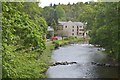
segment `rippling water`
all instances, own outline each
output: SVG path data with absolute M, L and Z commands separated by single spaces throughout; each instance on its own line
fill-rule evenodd
M 53 51 L 52 60 L 52 62 L 62 61 L 64 62 L 66 61 L 71 62 L 75 61 L 79 64 L 64 65 L 50 66 L 46 74 L 47 74 L 48 78 L 116 78 L 118 77 L 117 72 L 117 68 L 113 67 L 104 67 L 92 65 L 91 64 L 92 61 L 105 63 L 109 61 L 109 58 L 108 60 L 106 56 L 103 52 L 96 50 L 99 49 L 90 44 L 71 44 L 71 45 L 63 47 L 61 47 L 58 49 Z

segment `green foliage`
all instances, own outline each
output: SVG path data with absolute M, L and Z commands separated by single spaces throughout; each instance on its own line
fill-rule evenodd
M 49 26 L 55 23 L 54 22 L 54 20 L 56 24 L 57 22 L 57 16 L 56 16 L 54 8 L 50 7 L 45 7 L 42 12 L 42 16 L 44 17 L 47 22 Z
M 44 75 L 47 70 L 50 63 L 49 64 L 49 60 L 52 58 L 50 56 L 52 55 L 50 54 L 52 49 L 54 48 L 52 44 L 46 44 L 48 45 L 41 56 L 40 54 L 39 56 L 38 52 L 34 51 L 28 52 L 30 53 L 26 53 L 22 51 L 18 52 L 14 52 L 14 53 L 11 51 L 9 51 L 13 48 L 14 50 L 15 46 L 7 46 L 7 49 L 10 49 L 6 51 L 8 52 L 6 53 L 8 54 L 3 55 L 3 78 L 45 78 L 46 76 Z
M 19 52 L 15 52 L 13 53 L 12 51 L 8 51 L 10 52 L 7 52 L 5 56 L 3 56 L 3 78 L 41 78 L 39 77 L 43 78 L 46 77 L 42 74 L 44 69 L 46 65 L 45 63 L 40 63 L 40 61 L 36 59 L 36 55 L 34 55 L 39 53 L 32 52 L 34 53 L 30 52 L 30 54 L 23 52 L 22 51 L 18 53 Z M 12 46 L 8 47 L 9 48 Z
M 61 6 L 57 6 L 55 9 L 56 11 L 57 17 L 60 19 L 65 16 L 65 12 L 63 8 Z
M 58 19 L 60 19 L 65 16 L 65 13 L 62 7 L 60 6 L 53 7 L 51 6 L 49 7 L 47 7 L 43 8 L 42 15 L 45 19 L 46 20 L 48 25 L 53 27 L 56 32 L 57 29 L 56 27 L 58 23 Z
M 5 3 L 5 5 L 3 5 L 3 36 L 4 34 L 3 38 L 3 42 L 5 43 L 17 45 L 19 44 L 19 45 L 27 47 L 25 48 L 35 47 L 39 47 L 39 49 L 41 45 L 41 50 L 44 50 L 42 49 L 44 46 L 44 40 L 42 38 L 43 35 L 42 34 L 46 32 L 43 28 L 44 26 L 45 30 L 47 26 L 45 22 L 42 18 L 38 18 L 40 19 L 40 21 L 39 25 L 36 25 L 33 20 L 30 20 L 28 15 L 17 10 L 17 7 L 14 7 L 14 4 L 16 3 L 9 4 L 11 3 Z M 18 5 L 20 4 L 19 2 Z M 5 9 L 7 10 L 4 10 Z M 10 13 L 7 13 L 8 12 Z M 40 25 L 42 26 L 39 26 Z
M 79 18 L 79 21 L 83 22 L 87 22 L 87 29 L 91 29 L 91 28 L 93 25 L 95 19 L 94 15 L 95 17 L 95 12 L 91 5 L 84 5 L 83 9 L 82 7 L 82 12 L 80 14 L 78 20 Z
M 119 42 L 118 38 L 119 38 L 118 32 L 120 32 L 118 30 L 119 26 L 118 28 L 119 19 L 118 21 L 119 16 L 120 16 L 118 12 L 119 12 L 119 8 L 120 6 L 118 2 L 114 2 L 106 3 L 108 2 L 101 3 L 103 2 L 96 3 L 94 2 L 84 3 L 80 2 L 82 3 L 70 4 L 67 5 L 61 4 L 58 5 L 63 8 L 65 12 L 65 16 L 60 19 L 62 19 L 66 21 L 66 20 L 69 21 L 69 20 L 74 21 L 80 21 L 84 23 L 87 22 L 87 26 L 86 29 L 90 31 L 89 34 L 91 38 L 90 43 L 94 44 L 98 44 L 105 48 L 107 52 L 107 53 L 111 55 L 117 59 L 120 54 L 119 55 L 119 50 L 118 48 L 120 47 L 118 47 L 120 43 Z
M 47 24 L 53 26 L 56 31 L 55 27 L 58 23 L 58 19 L 65 20 L 69 20 L 87 22 L 88 24 L 88 28 L 86 28 L 91 30 L 90 35 L 91 38 L 90 43 L 94 44 L 98 44 L 105 48 L 108 53 L 108 54 L 113 55 L 117 60 L 120 55 L 119 51 L 119 47 L 120 43 L 118 40 L 119 36 L 118 34 L 119 30 L 118 24 L 118 20 L 120 16 L 118 13 L 120 7 L 120 3 L 93 3 L 85 4 L 81 3 L 64 5 L 62 4 L 58 6 L 56 5 L 52 7 L 46 7 L 42 9 L 38 7 L 38 3 L 12 3 L 6 2 L 2 3 L 2 47 L 0 47 L 1 50 L 2 48 L 2 54 L 3 60 L 2 58 L 3 68 L 2 66 L 3 75 L 2 73 L 3 78 L 46 78 L 45 73 L 49 65 L 50 55 L 52 49 L 57 45 L 58 46 L 67 44 L 71 42 L 78 42 L 82 40 L 74 37 L 70 37 L 63 40 L 53 41 L 53 45 L 51 44 L 45 44 L 45 40 L 44 35 L 46 34 L 47 30 Z M 64 17 L 64 11 L 66 15 Z M 0 34 L 1 32 L 1 27 L 0 29 Z
M 82 38 L 78 38 L 74 37 L 70 36 L 72 37 L 68 37 L 63 40 L 58 40 L 51 42 L 56 46 L 63 46 L 70 43 L 78 43 L 84 40 Z
M 77 37 L 72 36 L 64 38 L 64 40 L 72 40 L 77 39 Z
M 45 76 L 44 74 L 47 69 L 48 65 L 44 62 L 40 62 L 42 61 L 38 58 L 42 53 L 45 48 L 45 41 L 44 36 L 47 30 L 47 25 L 45 20 L 41 17 L 40 18 L 39 12 L 41 10 L 35 10 L 39 8 L 40 7 L 36 6 L 38 4 L 33 3 L 27 4 L 29 3 L 11 3 L 5 2 L 3 3 L 2 4 L 2 16 L 3 14 L 2 21 L 2 43 L 3 41 L 2 48 L 2 54 L 3 60 L 2 58 L 3 64 L 3 75 L 2 73 L 3 78 L 45 78 Z M 32 9 L 31 7 L 27 7 L 27 10 L 25 10 L 24 6 L 32 6 Z M 27 13 L 29 12 L 29 11 L 34 13 Z M 28 12 L 27 11 L 28 9 Z M 34 17 L 33 15 L 34 14 Z
M 118 50 L 119 43 L 118 38 L 118 24 L 119 12 L 118 14 L 119 7 L 119 3 L 111 3 L 113 2 L 109 3 L 106 2 L 102 3 L 97 3 L 91 2 L 89 3 L 80 3 L 64 5 L 60 5 L 64 10 L 66 15 L 65 16 L 66 20 L 79 21 L 83 22 L 83 23 L 87 22 L 87 26 L 86 29 L 90 31 L 89 34 L 91 38 L 90 43 L 94 44 L 98 44 L 105 48 L 108 53 L 109 54 L 113 56 L 117 59 L 118 59 L 119 51 L 118 52 L 119 48 Z
M 118 13 L 118 3 L 100 3 L 96 5 L 95 8 L 97 9 L 96 12 L 96 16 L 95 16 L 96 18 L 94 22 L 94 26 L 92 28 L 91 35 L 90 33 L 91 38 L 90 42 L 94 44 L 98 44 L 105 48 L 107 52 L 115 58 L 118 59 L 119 52 L 118 49 L 119 42 L 118 39 L 118 16 L 119 18 Z

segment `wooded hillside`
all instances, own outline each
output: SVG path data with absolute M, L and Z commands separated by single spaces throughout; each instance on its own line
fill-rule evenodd
M 81 2 L 74 4 L 69 4 L 69 3 L 66 5 L 63 4 L 55 5 L 56 4 L 52 5 L 52 4 L 48 7 L 46 7 L 44 8 L 42 13 L 46 20 L 49 24 L 47 24 L 53 26 L 53 24 L 57 24 L 59 20 L 60 21 L 70 21 L 68 20 L 75 21 L 79 21 L 85 23 L 87 22 L 87 26 L 86 29 L 90 31 L 89 34 L 90 38 L 91 36 L 90 43 L 92 44 L 96 44 L 100 45 L 106 49 L 107 53 L 113 56 L 117 59 L 118 59 L 119 55 L 119 48 L 120 44 L 118 32 L 119 32 L 119 22 L 118 22 L 120 17 L 119 13 L 120 7 L 120 3 L 118 2 L 96 2 L 98 3 L 92 2 L 88 2 L 84 3 Z M 46 12 L 48 13 L 44 15 L 44 11 L 45 13 L 47 10 L 45 9 L 51 9 L 55 12 L 54 13 L 57 12 L 57 13 L 58 14 L 54 14 L 48 17 L 46 16 L 45 15 L 52 14 L 50 11 Z M 58 18 L 54 17 L 58 15 L 61 15 L 61 17 L 56 17 Z M 56 7 L 58 10 L 56 11 Z M 58 13 L 57 11 L 59 10 L 59 12 Z M 58 8 L 59 7 L 61 8 Z M 52 22 L 49 22 L 50 21 Z
M 24 2 L 26 3 L 18 2 L 19 3 L 13 2 L 2 2 L 2 62 L 3 66 L 2 68 L 3 72 L 2 74 L 3 78 L 45 78 L 45 71 L 47 70 L 48 64 L 40 58 L 44 51 L 46 47 L 46 44 L 45 35 L 47 32 L 47 26 L 53 26 L 54 29 L 57 30 L 56 26 L 58 25 L 58 21 L 70 21 L 68 20 L 75 21 L 79 21 L 85 23 L 87 22 L 87 28 L 85 29 L 89 30 L 90 42 L 92 44 L 96 44 L 100 45 L 104 48 L 105 48 L 107 53 L 112 56 L 116 59 L 118 60 L 120 56 L 120 50 L 119 45 L 120 47 L 120 40 L 119 42 L 120 35 L 118 34 L 120 31 L 119 27 L 120 15 L 120 3 L 114 2 L 106 3 L 108 2 L 100 3 L 96 3 L 92 2 L 88 3 L 88 2 L 84 3 L 68 4 L 66 5 L 62 4 L 56 5 L 56 4 L 46 7 L 42 8 L 38 6 L 38 3 L 30 3 Z

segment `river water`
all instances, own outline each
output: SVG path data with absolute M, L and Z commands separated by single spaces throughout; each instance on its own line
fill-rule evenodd
M 52 60 L 52 62 L 66 62 L 64 61 L 73 62 L 77 62 L 78 64 L 61 65 L 54 66 L 50 66 L 46 74 L 48 77 L 49 78 L 118 78 L 118 69 L 116 67 L 112 67 L 96 66 L 91 64 L 92 61 L 102 63 L 108 63 L 110 61 L 108 57 L 107 58 L 106 54 L 101 51 L 96 50 L 99 49 L 90 44 L 70 44 L 72 45 L 65 46 L 53 51 Z

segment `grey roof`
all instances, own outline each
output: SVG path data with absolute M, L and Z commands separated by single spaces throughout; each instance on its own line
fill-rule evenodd
M 81 26 L 85 25 L 81 22 L 73 22 L 78 26 L 83 25 Z
M 63 25 L 67 22 L 59 22 L 59 25 Z
M 73 23 L 75 22 L 69 21 L 65 23 L 65 25 L 69 25 L 73 26 L 77 24 Z
M 85 25 L 81 22 L 75 22 L 69 21 L 67 22 L 59 22 L 59 25 L 71 24 L 72 25 L 81 26 Z
M 46 31 L 54 31 L 54 29 L 50 26 L 48 26 L 48 30 Z

